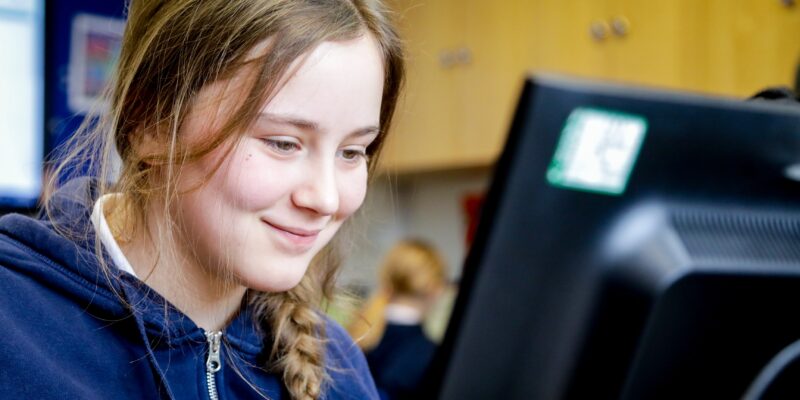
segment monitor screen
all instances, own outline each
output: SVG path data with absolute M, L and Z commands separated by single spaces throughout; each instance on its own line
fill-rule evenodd
M 29 208 L 35 206 L 40 195 L 42 183 L 44 128 L 44 0 L 0 0 L 0 42 L 3 54 L 0 58 L 0 208 Z
M 789 105 L 733 100 L 597 83 L 552 76 L 537 76 L 526 81 L 508 138 L 483 209 L 476 238 L 465 263 L 462 285 L 448 330 L 429 377 L 435 398 L 544 399 L 741 398 L 759 380 L 762 390 L 775 390 L 782 369 L 770 369 L 771 361 L 800 338 L 800 319 L 795 317 L 800 294 L 800 108 Z

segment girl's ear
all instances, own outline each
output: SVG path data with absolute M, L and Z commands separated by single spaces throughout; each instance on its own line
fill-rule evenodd
M 164 154 L 167 147 L 165 136 L 163 133 L 166 127 L 154 127 L 149 129 L 141 128 L 136 130 L 131 141 L 132 150 L 135 154 L 135 158 L 141 160 L 146 164 L 151 165 L 164 158 Z

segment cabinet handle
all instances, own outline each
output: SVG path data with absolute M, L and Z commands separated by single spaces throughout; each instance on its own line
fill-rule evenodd
M 623 37 L 627 36 L 630 30 L 630 23 L 626 17 L 622 16 L 617 16 L 619 17 L 614 17 L 611 21 L 611 29 L 614 34 L 619 37 Z
M 455 52 L 455 59 L 458 64 L 464 66 L 469 65 L 472 61 L 472 53 L 470 49 L 466 47 L 459 47 Z
M 598 20 L 591 23 L 589 31 L 590 35 L 594 40 L 599 42 L 604 40 L 608 37 L 609 31 L 609 26 L 607 22 L 602 20 Z
M 454 50 L 447 49 L 440 52 L 439 57 L 439 63 L 443 68 L 448 69 L 459 66 L 464 66 L 469 65 L 472 61 L 472 53 L 470 49 L 466 47 L 460 47 Z
M 446 69 L 451 68 L 455 66 L 457 62 L 455 56 L 453 52 L 449 50 L 442 50 L 439 55 L 439 60 L 440 66 Z

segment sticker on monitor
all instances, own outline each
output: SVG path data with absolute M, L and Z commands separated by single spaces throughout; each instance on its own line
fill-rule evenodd
M 647 129 L 647 120 L 640 116 L 618 112 L 589 108 L 577 108 L 569 115 L 563 129 L 553 158 L 548 168 L 547 179 L 550 184 L 560 187 L 616 195 L 624 192 L 635 163 Z

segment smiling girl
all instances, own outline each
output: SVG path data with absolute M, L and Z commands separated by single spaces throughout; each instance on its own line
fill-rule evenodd
M 343 330 L 317 309 L 323 298 L 330 295 L 338 265 L 336 233 L 364 201 L 369 172 L 375 163 L 393 114 L 403 76 L 401 47 L 383 6 L 371 0 L 132 0 L 117 72 L 109 96 L 110 110 L 96 123 L 88 123 L 70 143 L 44 201 L 44 217 L 38 220 L 11 214 L 0 219 L 0 320 L 5 332 L 0 352 L 5 365 L 0 371 L 0 384 L 9 398 L 297 398 L 374 398 L 378 396 L 362 355 Z M 116 151 L 122 163 L 112 163 Z

